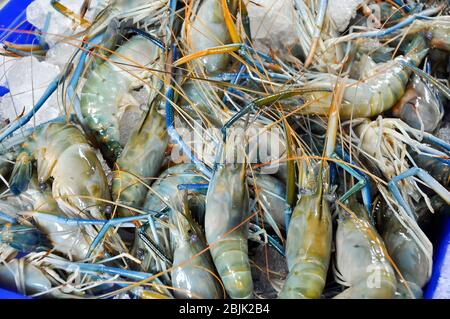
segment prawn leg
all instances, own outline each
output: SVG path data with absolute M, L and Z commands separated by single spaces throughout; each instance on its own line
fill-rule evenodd
M 397 24 L 393 26 L 381 30 L 350 34 L 348 37 L 346 36 L 347 39 L 364 38 L 381 38 L 386 37 L 399 30 L 407 26 L 411 25 L 414 21 L 422 19 L 426 19 L 430 16 L 434 15 L 438 13 L 442 10 L 443 5 L 432 8 L 430 8 L 419 13 L 414 14 L 409 16 Z
M 147 215 L 144 215 L 125 217 L 118 218 L 112 219 L 106 222 L 101 229 L 90 245 L 87 257 L 88 258 L 99 244 L 106 234 L 109 229 L 120 224 L 134 221 L 143 220 L 151 218 L 152 213 Z
M 347 165 L 340 162 L 342 160 L 335 152 L 331 157 L 337 160 L 335 164 L 343 169 L 357 179 L 358 183 L 356 184 L 349 190 L 343 195 L 341 196 L 340 201 L 343 202 L 347 201 L 348 198 L 355 193 L 361 190 L 362 192 L 363 201 L 367 211 L 370 212 L 372 211 L 371 207 L 371 203 L 370 182 L 366 175 L 363 174 L 357 170 Z M 344 152 L 344 157 L 346 155 Z
M 421 179 L 428 186 L 432 189 L 441 197 L 445 200 L 447 204 L 450 204 L 450 192 L 430 175 L 429 173 L 422 169 L 417 167 L 413 167 L 402 173 L 394 177 L 388 184 L 390 190 L 394 197 L 400 205 L 410 217 L 415 218 L 411 208 L 403 198 L 397 185 L 398 182 L 404 179 L 415 176 Z
M 49 264 L 56 268 L 60 268 L 70 272 L 77 271 L 77 270 L 83 273 L 91 273 L 97 274 L 104 273 L 112 275 L 118 275 L 122 277 L 127 278 L 134 280 L 144 280 L 154 276 L 154 274 L 113 267 L 108 266 L 98 263 L 84 263 L 72 262 L 64 260 L 53 258 L 44 258 L 44 262 Z M 163 284 L 157 276 L 154 280 L 158 286 L 162 286 L 159 288 L 166 296 L 172 296 L 170 292 L 165 288 Z
M 254 49 L 248 45 L 243 43 L 235 43 L 233 44 L 228 44 L 220 46 L 208 48 L 185 56 L 174 62 L 174 66 L 176 67 L 196 59 L 207 56 L 214 55 L 228 54 L 235 53 L 242 57 L 246 62 L 254 66 L 260 73 L 265 74 L 274 79 L 284 80 L 286 81 L 292 78 L 278 73 L 268 71 L 264 68 L 260 62 L 254 60 L 251 56 L 251 54 L 255 54 L 258 58 L 270 64 L 274 64 L 275 62 L 271 57 L 265 54 Z
M 416 66 L 406 61 L 399 60 L 399 63 L 408 68 L 418 75 L 426 80 L 427 80 L 432 84 L 438 88 L 438 90 L 444 94 L 447 99 L 450 99 L 450 90 L 447 86 L 442 84 L 433 77 L 426 72 L 420 69 Z

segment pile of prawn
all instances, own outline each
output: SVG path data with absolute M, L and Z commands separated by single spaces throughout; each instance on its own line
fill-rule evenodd
M 2 182 L 0 200 L 0 286 L 34 298 L 241 298 L 422 298 L 433 268 L 433 223 L 447 213 L 450 200 L 450 143 L 438 137 L 440 129 L 448 123 L 447 109 L 450 97 L 450 21 L 448 1 L 362 1 L 348 27 L 341 32 L 328 14 L 328 0 L 290 0 L 296 47 L 263 52 L 255 48 L 246 0 L 172 0 L 134 1 L 109 0 L 91 22 L 84 17 L 90 0 L 76 13 L 56 0 L 52 2 L 59 13 L 72 19 L 76 33 L 61 40 L 78 46 L 61 75 L 55 79 L 30 113 L 11 120 L 0 129 L 0 177 Z M 63 110 L 62 116 L 28 129 L 23 128 L 51 94 L 57 94 Z M 4 55 L 26 56 L 33 53 L 33 48 L 4 46 Z M 147 103 L 139 103 L 132 94 L 144 91 Z

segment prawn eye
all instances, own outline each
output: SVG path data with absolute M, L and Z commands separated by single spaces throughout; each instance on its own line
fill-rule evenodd
M 40 182 L 39 184 L 39 188 L 41 191 L 45 191 L 47 187 L 47 184 L 44 182 Z
M 198 237 L 194 232 L 193 234 L 192 230 L 189 230 L 188 232 L 190 240 L 190 241 L 194 243 L 198 241 Z
M 136 255 L 139 260 L 144 260 L 145 254 L 145 253 L 144 249 L 140 248 L 138 250 L 137 248 Z
M 110 205 L 106 205 L 104 210 L 105 214 L 111 214 L 112 212 L 112 206 Z

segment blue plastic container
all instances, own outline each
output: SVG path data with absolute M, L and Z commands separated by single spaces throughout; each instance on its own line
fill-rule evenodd
M 438 246 L 436 247 L 435 252 L 432 276 L 425 290 L 424 298 L 429 299 L 450 299 L 450 217 L 446 217 L 443 225 L 443 229 Z
M 21 32 L 22 31 L 34 31 L 37 29 L 26 20 L 26 7 L 34 0 L 11 0 L 0 9 L 0 43 L 6 41 L 18 44 L 33 44 L 38 42 L 37 37 L 33 34 Z M 0 299 L 30 299 L 29 297 L 10 291 L 0 288 Z M 8 93 L 9 91 L 8 87 L 0 86 L 0 97 Z M 13 30 L 17 30 L 17 32 L 11 31 Z
M 26 296 L 13 292 L 6 290 L 0 288 L 0 299 L 33 299 L 31 298 Z
M 21 32 L 19 31 L 34 31 L 37 29 L 26 20 L 26 8 L 33 0 L 10 0 L 0 11 L 0 42 L 6 41 L 18 44 L 30 44 L 37 43 L 37 37 L 33 34 Z M 17 30 L 17 32 L 11 31 L 13 30 Z
M 4 96 L 5 94 L 9 93 L 9 89 L 7 87 L 1 86 L 0 87 L 0 97 Z
M 0 9 L 0 43 L 6 41 L 17 44 L 34 44 L 38 42 L 38 39 L 36 35 L 28 33 L 24 33 L 23 31 L 34 31 L 37 29 L 26 20 L 26 7 L 34 0 L 11 0 Z M 8 88 L 0 85 L 0 97 L 3 96 L 9 92 Z M 15 32 L 11 30 L 18 30 Z

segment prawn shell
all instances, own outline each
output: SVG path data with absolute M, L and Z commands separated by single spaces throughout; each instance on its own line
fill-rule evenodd
M 221 4 L 221 0 L 204 0 L 200 6 L 197 12 L 190 23 L 189 30 L 187 37 L 187 43 L 191 43 L 191 51 L 196 52 L 213 47 L 231 43 L 231 38 L 224 19 L 224 15 Z M 220 54 L 202 57 L 200 61 L 204 68 L 207 74 L 215 74 L 225 70 L 230 60 L 229 54 Z
M 121 102 L 132 89 L 136 82 L 143 84 L 142 76 L 147 72 L 145 68 L 149 68 L 158 56 L 160 51 L 155 45 L 145 38 L 138 36 L 134 36 L 122 45 L 110 56 L 108 60 L 94 67 L 88 75 L 87 79 L 82 89 L 80 103 L 81 111 L 86 121 L 87 126 L 94 134 L 102 149 L 102 151 L 107 159 L 112 162 L 118 158 L 122 150 L 120 126 L 120 119 L 122 115 Z
M 320 298 L 325 285 L 326 276 L 328 269 L 331 251 L 332 231 L 332 223 L 327 200 L 322 200 L 321 193 L 301 197 L 293 212 L 289 227 L 286 244 L 286 254 L 289 271 L 289 274 L 279 297 L 287 299 Z
M 159 171 L 163 161 L 169 138 L 166 130 L 164 118 L 152 109 L 141 127 L 137 127 L 130 137 L 117 163 L 119 170 L 113 172 L 112 193 L 113 198 L 123 204 L 133 207 L 140 208 L 145 200 L 148 188 L 143 182 L 151 183 L 151 178 L 155 178 Z M 132 213 L 122 207 L 118 207 L 119 216 L 128 216 Z
M 396 290 L 396 280 L 394 271 L 386 255 L 383 241 L 376 231 L 369 222 L 364 207 L 358 203 L 350 203 L 350 209 L 357 214 L 358 222 L 351 217 L 346 215 L 338 220 L 338 226 L 336 236 L 336 255 L 337 267 L 343 278 L 350 286 L 350 287 L 334 298 L 379 299 L 390 299 L 394 297 Z M 369 230 L 375 239 L 371 238 L 368 234 Z
M 106 204 L 103 200 L 110 200 L 109 190 L 106 177 L 100 162 L 92 148 L 86 144 L 74 144 L 65 150 L 58 159 L 58 164 L 52 169 L 53 185 L 53 196 L 62 210 L 68 214 L 77 215 L 81 212 L 85 212 L 97 219 L 104 219 L 103 211 Z

